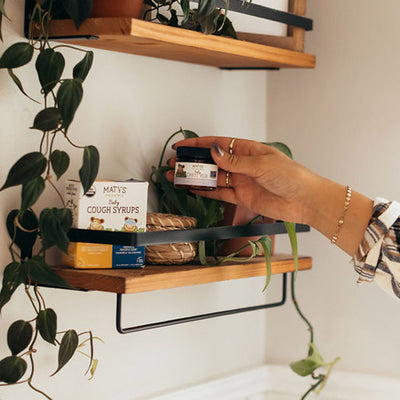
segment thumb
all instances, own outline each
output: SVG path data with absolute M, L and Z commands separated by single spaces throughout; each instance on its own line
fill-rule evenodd
M 211 152 L 212 156 L 218 167 L 226 171 L 234 173 L 239 173 L 254 177 L 256 173 L 255 156 L 246 156 L 242 155 L 230 154 L 226 152 L 219 146 L 215 143 L 212 143 L 211 148 Z

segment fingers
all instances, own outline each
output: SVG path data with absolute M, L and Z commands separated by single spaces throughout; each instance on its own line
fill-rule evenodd
M 223 151 L 228 152 L 232 137 L 225 137 L 209 136 L 207 137 L 201 137 L 195 138 L 185 139 L 174 144 L 171 148 L 175 149 L 180 146 L 192 146 L 197 147 L 212 148 L 212 143 L 216 143 Z M 252 155 L 265 154 L 269 153 L 269 147 L 262 143 L 255 141 L 244 139 L 235 139 L 232 150 L 234 154 Z

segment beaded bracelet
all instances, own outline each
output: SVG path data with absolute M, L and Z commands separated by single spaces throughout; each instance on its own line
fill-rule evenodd
M 342 215 L 339 220 L 338 223 L 336 231 L 332 237 L 331 242 L 332 244 L 336 244 L 340 231 L 344 222 L 344 220 L 345 216 L 350 204 L 351 197 L 352 191 L 350 186 L 346 186 L 346 195 L 345 199 L 343 212 Z

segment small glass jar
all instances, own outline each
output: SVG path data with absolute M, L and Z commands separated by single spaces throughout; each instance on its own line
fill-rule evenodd
M 204 190 L 214 190 L 217 186 L 218 168 L 211 156 L 210 149 L 205 148 L 181 146 L 177 148 L 177 157 L 176 161 L 174 183 L 175 187 L 180 188 Z

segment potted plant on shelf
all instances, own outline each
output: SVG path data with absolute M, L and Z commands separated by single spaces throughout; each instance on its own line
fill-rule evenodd
M 77 26 L 89 15 L 92 0 L 80 0 L 79 5 L 74 0 L 48 1 L 35 0 L 31 16 L 28 40 L 14 43 L 3 52 L 0 58 L 0 74 L 7 72 L 20 91 L 32 100 L 25 91 L 22 83 L 18 76 L 18 68 L 29 64 L 34 65 L 41 88 L 42 102 L 42 108 L 32 120 L 31 130 L 39 137 L 37 147 L 17 160 L 11 168 L 0 191 L 17 186 L 21 188 L 20 207 L 10 211 L 5 222 L 11 239 L 9 246 L 10 262 L 5 268 L 0 293 L 0 310 L 10 301 L 17 288 L 23 286 L 32 308 L 31 320 L 16 319 L 8 329 L 7 336 L 9 355 L 0 360 L 0 385 L 26 384 L 49 400 L 48 395 L 34 385 L 35 357 L 38 341 L 42 340 L 58 348 L 58 366 L 55 366 L 53 375 L 63 368 L 77 351 L 82 352 L 90 358 L 87 372 L 93 374 L 97 365 L 93 349 L 94 337 L 90 331 L 78 333 L 74 329 L 58 332 L 56 311 L 47 305 L 38 285 L 70 288 L 67 283 L 50 269 L 45 257 L 48 249 L 55 246 L 66 253 L 69 241 L 67 234 L 72 222 L 71 211 L 66 208 L 55 182 L 67 171 L 70 161 L 68 153 L 56 147 L 56 138 L 64 138 L 73 148 L 83 152 L 83 159 L 79 174 L 85 192 L 89 189 L 96 177 L 99 165 L 99 152 L 93 145 L 76 145 L 70 135 L 70 127 L 83 95 L 83 83 L 91 68 L 93 60 L 93 52 L 74 48 L 82 54 L 81 60 L 73 67 L 72 77 L 64 77 L 65 59 L 61 51 L 68 46 L 59 44 L 53 47 L 48 40 L 48 24 L 52 17 L 53 7 L 64 7 L 64 11 L 73 19 Z M 61 208 L 50 205 L 40 210 L 35 209 L 38 200 L 45 190 L 48 185 L 60 196 Z M 3 0 L 0 3 L 0 23 L 3 16 L 7 18 Z M 88 355 L 83 348 L 85 344 L 89 346 Z
M 185 138 L 198 137 L 197 133 L 180 128 L 169 137 L 163 146 L 158 165 L 152 167 L 150 181 L 156 189 L 159 201 L 159 211 L 169 213 L 188 216 L 197 218 L 198 226 L 202 228 L 215 226 L 224 219 L 225 204 L 220 201 L 201 197 L 192 193 L 187 189 L 175 188 L 173 184 L 166 179 L 165 173 L 172 168 L 164 164 L 165 153 L 168 145 L 177 135 L 181 135 Z M 300 376 L 310 376 L 313 381 L 310 387 L 300 399 L 304 400 L 310 393 L 321 391 L 326 382 L 333 367 L 339 360 L 339 356 L 331 362 L 324 362 L 314 342 L 314 330 L 312 325 L 300 308 L 295 293 L 295 284 L 298 266 L 297 238 L 294 223 L 285 222 L 286 227 L 292 249 L 296 270 L 291 276 L 291 299 L 300 318 L 306 323 L 310 336 L 307 357 L 290 364 L 291 369 Z M 262 255 L 263 250 L 266 263 L 266 281 L 263 291 L 267 288 L 271 278 L 271 258 L 272 246 L 270 237 L 267 235 L 260 238 L 247 238 L 247 243 L 239 243 L 236 248 L 230 247 L 232 253 L 219 258 L 218 251 L 218 244 L 215 240 L 199 243 L 198 254 L 201 264 L 208 264 L 210 255 L 218 263 L 229 261 L 236 261 L 241 262 L 249 260 L 256 256 Z M 273 146 L 292 158 L 292 154 L 290 150 L 285 144 L 278 142 L 264 144 Z M 247 249 L 252 250 L 244 257 L 236 257 Z M 225 222 L 231 222 L 235 219 L 231 216 L 225 218 Z M 327 372 L 319 372 L 321 367 L 327 368 Z M 236 208 L 228 205 L 231 210 Z M 251 223 L 255 220 L 254 215 Z
M 144 18 L 153 21 L 157 21 L 165 25 L 197 31 L 206 34 L 211 34 L 231 37 L 237 39 L 236 32 L 231 22 L 227 16 L 229 5 L 229 0 L 225 0 L 225 8 L 223 10 L 217 6 L 217 0 L 198 0 L 198 7 L 192 8 L 189 0 L 144 0 L 144 4 L 148 7 L 144 14 Z M 251 2 L 251 0 L 243 0 L 244 5 L 247 1 Z

